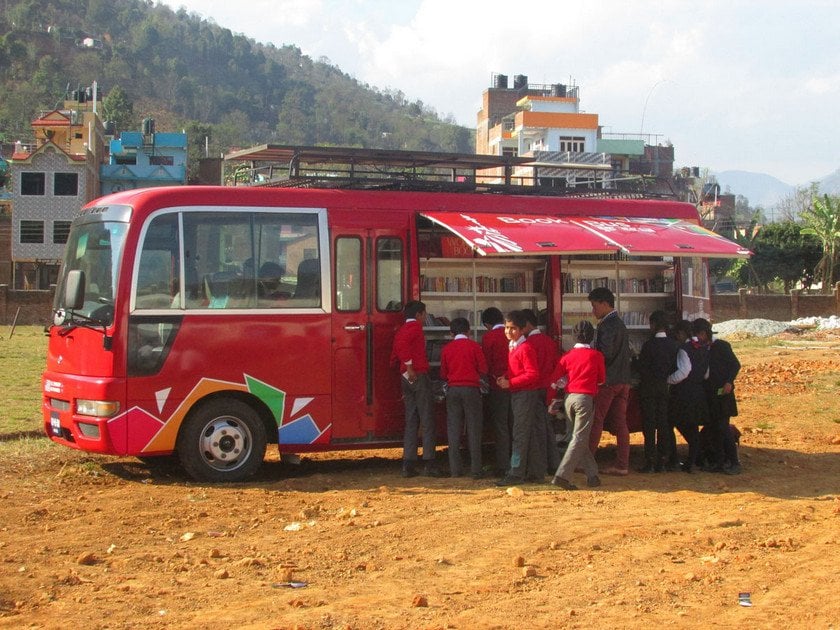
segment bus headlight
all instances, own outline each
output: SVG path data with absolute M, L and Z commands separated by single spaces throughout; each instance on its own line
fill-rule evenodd
M 118 401 L 104 401 L 96 400 L 76 399 L 76 414 L 97 417 L 110 417 L 119 412 L 120 406 Z

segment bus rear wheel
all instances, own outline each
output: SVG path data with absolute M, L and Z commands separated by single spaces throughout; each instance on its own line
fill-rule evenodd
M 233 399 L 218 399 L 209 402 L 195 410 L 185 421 L 180 431 L 177 446 L 178 455 L 182 465 L 188 474 L 196 480 L 213 482 L 240 481 L 252 476 L 262 464 L 266 448 L 266 431 L 261 419 L 256 411 L 244 402 Z

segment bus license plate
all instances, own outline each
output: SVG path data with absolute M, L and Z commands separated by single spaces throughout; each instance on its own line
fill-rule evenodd
M 61 436 L 62 432 L 59 415 L 57 412 L 51 412 L 50 419 L 50 423 L 52 434 L 56 436 Z

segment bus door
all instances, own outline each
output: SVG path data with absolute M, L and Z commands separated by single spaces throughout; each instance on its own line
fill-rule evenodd
M 343 230 L 334 233 L 334 285 L 332 329 L 333 355 L 333 419 L 332 442 L 375 442 L 401 439 L 404 423 L 399 377 L 396 369 L 389 363 L 395 330 L 403 323 L 402 307 L 406 290 L 405 233 L 398 230 Z

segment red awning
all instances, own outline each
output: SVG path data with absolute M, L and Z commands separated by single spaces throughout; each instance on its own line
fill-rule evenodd
M 485 213 L 423 212 L 423 216 L 444 227 L 462 239 L 479 255 L 592 254 L 623 253 L 629 255 L 721 257 L 725 258 L 746 257 L 752 253 L 738 244 L 698 225 L 678 219 L 531 215 L 500 215 Z

